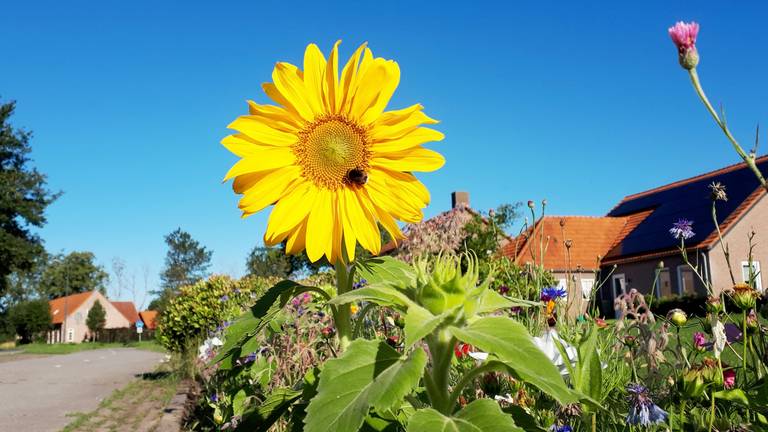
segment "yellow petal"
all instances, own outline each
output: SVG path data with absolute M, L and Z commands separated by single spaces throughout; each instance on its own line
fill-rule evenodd
M 406 117 L 403 117 L 397 121 L 389 120 L 389 123 L 386 123 L 378 121 L 374 122 L 371 133 L 374 140 L 383 140 L 399 138 L 415 130 L 420 126 L 424 124 L 435 124 L 439 122 L 429 117 L 420 110 L 416 110 Z
M 312 262 L 316 262 L 324 255 L 331 257 L 331 244 L 334 220 L 331 205 L 331 192 L 324 188 L 319 190 L 318 195 L 310 212 L 307 224 L 307 230 L 306 249 L 308 258 Z
M 286 145 L 276 145 L 258 142 L 243 134 L 238 133 L 236 134 L 230 135 L 221 140 L 221 144 L 234 154 L 240 157 L 257 156 L 266 149 L 271 149 Z
M 339 193 L 338 200 L 339 214 L 341 217 L 343 228 L 343 239 L 347 254 L 347 258 L 350 262 L 354 261 L 357 238 L 355 233 L 353 224 L 350 217 L 350 213 L 346 211 L 347 205 L 347 200 L 354 197 L 342 191 L 342 193 Z
M 272 77 L 276 88 L 283 96 L 296 110 L 302 118 L 308 121 L 313 121 L 315 117 L 315 113 L 312 109 L 307 99 L 306 89 L 301 71 L 295 66 L 291 64 L 283 62 L 278 62 L 273 70 Z
M 380 168 L 371 169 L 371 176 L 376 177 L 380 175 L 379 171 L 384 174 L 384 178 L 388 185 L 396 190 L 401 190 L 405 191 L 419 199 L 422 204 L 418 207 L 421 208 L 426 207 L 430 202 L 431 197 L 428 190 L 413 174 L 396 171 L 392 171 Z
M 282 147 L 275 147 L 262 150 L 258 155 L 246 157 L 237 162 L 226 174 L 224 181 L 243 174 L 268 170 L 284 167 L 295 163 L 295 156 L 290 148 Z
M 342 249 L 343 225 L 340 215 L 339 208 L 339 198 L 337 193 L 333 193 L 331 196 L 332 222 L 331 255 L 328 259 L 330 263 L 336 263 L 343 255 Z
M 265 240 L 273 241 L 291 232 L 308 214 L 312 208 L 318 191 L 316 187 L 310 183 L 306 182 L 302 182 L 277 202 L 270 214 L 265 235 Z
M 425 172 L 434 171 L 440 168 L 444 165 L 445 161 L 444 157 L 435 151 L 419 147 L 395 153 L 389 153 L 381 155 L 376 154 L 371 160 L 370 165 L 390 169 L 396 171 L 401 171 L 405 172 L 412 171 L 420 171 Z
M 401 231 L 398 226 L 394 218 L 386 211 L 378 206 L 374 200 L 374 208 L 376 212 L 379 222 L 389 234 L 393 241 L 397 244 L 401 240 L 405 238 L 405 236 Z
M 370 175 L 366 187 L 373 203 L 390 213 L 397 216 L 397 218 L 405 222 L 414 223 L 420 221 L 423 215 L 420 209 L 425 206 L 418 200 L 414 199 L 413 195 L 405 191 L 400 191 L 389 186 L 381 179 L 377 179 Z
M 424 110 L 422 104 L 415 104 L 410 107 L 398 110 L 385 111 L 374 123 L 375 126 L 392 126 L 407 120 L 410 117 L 416 112 Z M 435 124 L 439 122 L 430 118 L 428 121 L 423 122 L 426 124 Z
M 386 66 L 386 60 L 380 58 L 376 58 L 368 69 L 365 74 L 360 76 L 352 103 L 350 114 L 353 118 L 358 119 L 364 124 L 361 120 L 367 111 L 376 101 L 382 90 L 383 83 L 386 81 L 388 70 Z
M 305 50 L 304 61 L 304 79 L 306 100 L 313 112 L 317 115 L 322 114 L 325 110 L 323 96 L 323 86 L 324 72 L 326 65 L 326 59 L 316 44 L 309 44 Z
M 303 118 L 296 107 L 279 91 L 274 83 L 263 83 L 262 87 L 265 93 L 275 102 L 285 108 L 296 120 L 298 122 L 302 124 L 311 121 Z
M 393 61 L 387 61 L 383 64 L 386 72 L 384 78 L 379 84 L 381 88 L 379 94 L 374 102 L 360 118 L 362 123 L 366 125 L 375 121 L 384 111 L 396 89 L 399 84 L 400 78 L 400 72 L 399 65 Z
M 326 66 L 325 77 L 325 105 L 328 113 L 337 113 L 340 103 L 341 95 L 339 90 L 338 69 L 338 47 L 341 41 L 337 41 L 334 46 L 330 54 Z
M 301 168 L 297 166 L 291 165 L 274 171 L 260 181 L 253 184 L 250 188 L 245 191 L 243 196 L 238 205 L 240 209 L 249 214 L 257 212 L 279 200 L 285 193 L 293 188 L 294 183 L 299 177 L 301 173 Z
M 302 128 L 302 120 L 294 115 L 284 108 L 272 105 L 258 104 L 249 100 L 248 102 L 250 115 L 262 118 L 264 122 L 274 128 L 285 132 L 294 133 L 298 131 Z
M 398 152 L 416 147 L 428 142 L 440 141 L 444 139 L 444 135 L 440 132 L 429 128 L 420 127 L 412 130 L 400 138 L 384 140 L 374 140 L 371 146 L 371 150 L 375 153 L 385 153 Z M 373 129 L 372 134 L 378 134 L 377 128 Z M 396 131 L 393 135 L 397 135 Z
M 355 188 L 354 192 L 358 199 L 359 204 L 366 219 L 366 223 L 361 224 L 359 228 L 364 234 L 361 238 L 361 244 L 370 252 L 375 255 L 380 254 L 381 244 L 381 237 L 373 204 L 365 188 Z
M 305 218 L 298 226 L 288 237 L 286 245 L 286 252 L 289 254 L 294 255 L 298 254 L 305 249 L 307 224 Z
M 374 248 L 376 241 L 373 237 L 372 233 L 368 226 L 376 223 L 371 216 L 365 211 L 361 205 L 357 195 L 354 191 L 349 188 L 342 188 L 344 195 L 345 214 L 348 218 L 351 226 L 350 232 L 354 232 L 356 238 L 362 246 L 370 251 Z
M 234 193 L 241 194 L 245 192 L 245 191 L 271 174 L 275 173 L 277 171 L 286 168 L 280 168 L 276 169 L 263 171 L 240 175 L 235 178 L 232 185 Z
M 351 101 L 354 95 L 354 91 L 358 77 L 359 64 L 361 55 L 366 47 L 367 43 L 362 43 L 357 49 L 350 58 L 342 70 L 341 79 L 342 100 L 339 111 L 344 112 L 348 112 L 347 108 Z
M 227 127 L 236 130 L 258 142 L 270 145 L 282 146 L 286 146 L 294 144 L 298 140 L 295 134 L 285 132 L 274 128 L 264 122 L 261 118 L 254 116 L 240 116 Z

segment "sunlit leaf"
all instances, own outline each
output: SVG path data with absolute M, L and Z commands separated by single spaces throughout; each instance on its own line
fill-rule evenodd
M 454 415 L 449 417 L 431 408 L 417 411 L 411 418 L 406 431 L 411 432 L 517 432 L 524 432 L 524 430 L 516 426 L 511 416 L 504 414 L 501 410 L 497 402 L 489 399 L 479 399 L 469 404 Z

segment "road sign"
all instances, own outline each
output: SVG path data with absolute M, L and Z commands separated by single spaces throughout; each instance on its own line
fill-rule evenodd
M 135 325 L 137 329 L 145 327 L 144 326 L 144 325 L 143 321 L 137 321 L 135 324 Z
M 143 333 L 143 327 L 139 326 L 137 326 L 136 329 L 137 333 L 139 334 Z

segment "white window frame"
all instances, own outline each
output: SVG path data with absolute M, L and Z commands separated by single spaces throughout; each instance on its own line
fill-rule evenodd
M 688 267 L 687 263 L 682 265 L 678 265 L 677 268 L 678 292 L 678 296 L 683 296 L 685 293 L 685 288 L 683 285 L 683 278 L 682 276 L 683 270 L 687 269 L 693 276 L 693 270 Z M 694 286 L 691 291 L 695 294 L 695 278 L 694 281 Z
M 591 278 L 582 278 L 581 281 L 582 294 L 582 298 L 586 300 L 590 299 L 594 290 L 595 279 Z
M 627 292 L 626 287 L 626 278 L 624 273 L 619 273 L 621 274 L 615 274 L 612 276 L 611 283 L 611 290 L 612 296 L 614 300 L 617 298 L 616 287 L 616 281 L 617 279 L 621 279 L 623 281 L 622 286 L 622 292 L 618 295 L 624 294 Z
M 763 291 L 762 280 L 762 275 L 759 261 L 753 260 L 752 263 L 752 269 L 756 275 L 755 282 L 755 289 L 761 292 Z M 741 261 L 741 273 L 745 283 L 750 282 L 747 280 L 749 276 L 744 274 L 745 269 L 748 270 L 750 262 L 748 261 Z
M 74 342 L 74 328 L 68 328 L 67 331 L 67 342 Z

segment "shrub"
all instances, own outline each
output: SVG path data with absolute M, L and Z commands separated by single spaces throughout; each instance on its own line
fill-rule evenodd
M 89 329 L 91 333 L 91 339 L 95 341 L 98 337 L 99 332 L 103 329 L 106 323 L 106 312 L 100 301 L 97 300 L 93 305 L 89 311 L 86 320 L 86 324 Z
M 48 302 L 42 298 L 37 300 L 32 300 L 19 303 L 12 308 L 9 312 L 9 320 L 16 332 L 21 338 L 21 343 L 30 343 L 37 336 L 50 328 L 52 319 Z
M 171 298 L 165 309 L 159 316 L 156 337 L 164 347 L 170 351 L 179 352 L 184 351 L 190 343 L 207 336 L 208 332 L 212 331 L 240 314 L 242 308 L 249 304 L 272 284 L 268 278 L 251 277 L 235 280 L 227 276 L 214 276 L 190 286 L 182 287 L 178 295 Z

